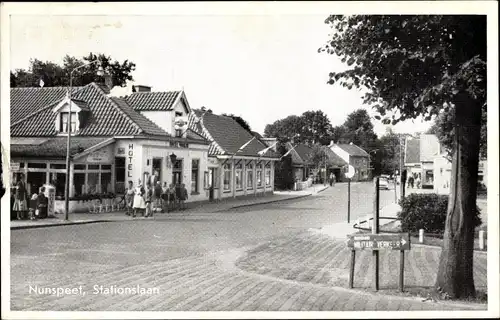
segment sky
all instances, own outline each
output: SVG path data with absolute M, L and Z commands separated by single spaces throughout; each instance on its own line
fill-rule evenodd
M 255 131 L 262 133 L 266 125 L 290 115 L 299 115 L 308 110 L 321 110 L 327 114 L 333 126 L 342 125 L 349 113 L 361 108 L 367 109 L 372 117 L 376 114 L 361 103 L 361 92 L 327 84 L 328 72 L 346 69 L 338 57 L 316 52 L 328 39 L 330 28 L 323 22 L 328 14 L 208 15 L 184 15 L 133 16 L 129 15 L 100 16 L 40 15 L 12 15 L 10 27 L 10 69 L 28 68 L 30 58 L 61 63 L 66 53 L 80 58 L 90 52 L 106 54 L 120 61 L 127 59 L 137 64 L 136 69 L 132 74 L 136 84 L 152 86 L 152 91 L 166 91 L 184 89 L 191 108 L 208 107 L 215 113 L 231 113 L 243 117 Z M 431 124 L 416 120 L 401 123 L 393 127 L 394 132 L 413 133 L 426 130 Z M 387 128 L 377 120 L 372 118 L 376 133 L 381 137 Z

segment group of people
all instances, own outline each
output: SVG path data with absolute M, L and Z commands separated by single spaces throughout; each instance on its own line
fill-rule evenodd
M 47 217 L 48 199 L 45 195 L 45 187 L 40 187 L 39 193 L 33 192 L 30 198 L 27 189 L 23 180 L 23 175 L 21 175 L 19 179 L 14 188 L 12 203 L 12 209 L 13 213 L 15 213 L 17 220 L 22 220 L 26 219 L 35 220 L 40 217 Z
M 410 188 L 414 188 L 416 185 L 417 189 L 420 189 L 421 187 L 421 183 L 420 174 L 412 174 L 414 175 L 410 175 L 407 180 L 407 187 Z
M 154 185 L 151 183 L 142 184 L 140 178 L 136 187 L 134 187 L 132 181 L 128 181 L 128 188 L 125 194 L 125 198 L 127 210 L 126 214 L 135 217 L 139 212 L 145 217 L 152 217 L 155 212 L 168 212 L 176 209 L 185 210 L 186 206 L 185 202 L 188 198 L 188 192 L 183 183 L 178 188 L 173 184 L 167 185 L 166 181 L 162 186 L 160 181 L 156 181 Z

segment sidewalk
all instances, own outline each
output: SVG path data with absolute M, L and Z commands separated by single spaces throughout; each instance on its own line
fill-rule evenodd
M 184 214 L 195 213 L 214 213 L 227 211 L 233 209 L 250 206 L 297 199 L 313 195 L 326 189 L 328 186 L 317 185 L 300 191 L 277 191 L 272 194 L 265 195 L 249 196 L 235 198 L 225 199 L 221 201 L 197 203 L 188 203 L 188 208 L 184 211 L 180 211 Z M 11 221 L 11 229 L 22 229 L 69 225 L 116 221 L 131 221 L 135 219 L 126 215 L 124 211 L 118 211 L 114 212 L 107 212 L 94 214 L 86 213 L 73 213 L 69 215 L 69 221 L 64 221 L 64 215 L 60 214 L 53 218 L 44 219 L 32 221 L 30 220 L 15 220 Z M 174 211 L 173 214 L 178 213 L 178 211 Z
M 358 229 L 353 228 L 355 227 L 353 226 L 359 222 L 356 220 L 349 222 L 351 223 L 343 222 L 337 223 L 330 225 L 324 227 L 320 229 L 310 229 L 310 231 L 326 235 L 334 239 L 346 240 L 348 235 L 358 232 Z M 380 209 L 379 213 L 379 217 L 390 218 L 396 218 L 398 213 L 402 208 L 397 204 L 393 203 Z M 391 219 L 380 219 L 379 227 L 394 221 Z M 366 228 L 369 226 L 366 222 L 362 222 L 364 218 L 360 221 L 360 226 Z M 372 216 L 370 214 L 370 219 Z

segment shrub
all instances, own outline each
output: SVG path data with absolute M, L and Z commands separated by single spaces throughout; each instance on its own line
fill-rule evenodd
M 403 232 L 418 232 L 419 229 L 424 229 L 426 233 L 442 234 L 444 233 L 447 209 L 448 205 L 448 195 L 426 194 L 410 194 L 400 202 L 402 209 L 398 216 L 401 222 L 401 227 Z M 479 208 L 476 207 L 476 212 L 474 218 L 474 227 L 481 225 L 480 212 Z

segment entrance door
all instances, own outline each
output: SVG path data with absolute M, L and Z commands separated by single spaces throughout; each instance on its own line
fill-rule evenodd
M 182 159 L 180 160 L 176 160 L 173 166 L 172 173 L 172 183 L 175 185 L 180 185 L 182 182 L 182 173 L 183 163 Z
M 215 178 L 216 174 L 216 169 L 214 168 L 209 168 L 209 199 L 210 201 L 214 200 Z
M 156 181 L 161 181 L 162 177 L 162 158 L 153 158 L 152 164 L 152 168 L 154 177 L 153 181 L 156 185 Z
M 123 194 L 125 193 L 126 183 L 126 161 L 125 157 L 115 157 L 115 174 L 116 180 L 115 189 L 117 194 Z
M 38 193 L 41 186 L 42 187 L 46 182 L 46 177 L 47 173 L 45 172 L 28 172 L 27 177 L 27 185 L 28 183 L 30 193 Z

